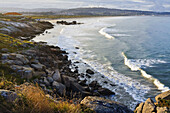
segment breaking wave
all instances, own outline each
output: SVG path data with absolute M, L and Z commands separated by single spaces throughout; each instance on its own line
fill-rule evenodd
M 115 39 L 115 37 L 114 37 L 109 34 L 105 32 L 106 27 L 102 28 L 99 32 L 100 34 L 105 36 L 106 38 L 111 39 Z
M 163 92 L 170 90 L 169 87 L 166 86 L 157 79 L 152 76 L 153 75 L 147 74 L 147 72 L 143 70 L 143 69 L 147 67 L 150 67 L 154 64 L 165 63 L 167 62 L 159 60 L 155 60 L 139 59 L 128 59 L 124 52 L 122 52 L 122 54 L 124 58 L 124 64 L 129 67 L 132 71 L 140 71 L 142 76 L 152 81 L 153 81 L 154 85 L 158 87 L 157 88 Z

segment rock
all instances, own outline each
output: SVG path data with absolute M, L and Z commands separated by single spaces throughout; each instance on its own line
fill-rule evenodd
M 1 51 L 3 52 L 7 52 L 10 51 L 6 48 L 2 48 Z
M 34 76 L 41 77 L 46 77 L 47 76 L 45 72 L 43 71 L 36 71 L 35 73 L 34 71 Z
M 99 97 L 87 96 L 89 97 L 85 97 L 81 102 L 81 104 L 86 106 L 97 113 L 132 113 L 134 112 L 129 109 L 124 105 L 114 101 L 109 100 Z
M 9 55 L 9 59 L 17 61 L 20 61 L 24 64 L 28 64 L 29 62 L 29 61 L 25 56 L 21 54 L 12 53 Z
M 33 59 L 29 62 L 32 64 L 39 64 L 39 61 L 35 59 Z
M 142 113 L 143 108 L 144 104 L 145 103 L 140 103 L 139 105 L 134 112 L 137 113 Z
M 23 73 L 22 78 L 31 79 L 33 77 L 34 69 L 29 67 L 23 67 Z
M 52 77 L 54 81 L 61 82 L 61 76 L 59 70 L 58 69 L 56 70 L 55 71 Z
M 0 89 L 0 95 L 6 99 L 7 101 L 12 102 L 16 100 L 17 96 L 17 94 L 15 92 L 7 90 Z
M 170 90 L 168 91 L 167 91 L 163 93 L 156 96 L 155 99 L 158 103 L 159 101 L 159 97 L 161 99 L 170 100 Z
M 94 74 L 94 72 L 92 70 L 88 69 L 87 68 L 86 73 L 90 74 Z
M 9 54 L 2 54 L 2 55 L 1 59 L 4 60 L 8 59 L 9 58 Z
M 169 113 L 170 112 L 170 108 L 169 110 L 167 107 L 157 107 L 156 110 L 157 108 L 157 113 Z
M 102 87 L 96 82 L 98 81 L 94 81 L 90 83 L 89 86 L 95 89 L 99 89 L 97 88 Z
M 4 64 L 13 65 L 14 63 L 14 61 L 12 60 L 5 59 L 7 60 L 2 60 L 2 64 Z
M 97 91 L 102 95 L 106 96 L 107 94 L 107 96 L 110 95 L 114 95 L 116 94 L 108 89 L 104 88 L 99 88 Z
M 75 47 L 75 49 L 79 49 L 79 47 Z
M 31 64 L 31 67 L 35 69 L 36 70 L 41 71 L 45 69 L 46 67 L 43 65 L 39 63 L 40 64 Z
M 145 101 L 143 108 L 142 113 L 151 113 L 155 111 L 156 106 L 155 106 L 153 101 L 149 98 Z
M 77 82 L 77 80 L 72 77 L 69 77 L 65 75 L 62 75 L 62 79 L 63 83 L 67 86 L 66 87 L 70 88 L 71 82 Z
M 21 66 L 15 65 L 11 65 L 13 66 L 10 66 L 12 70 L 13 69 L 15 71 L 22 70 L 24 68 Z
M 45 84 L 40 84 L 40 87 L 45 90 L 46 90 L 46 88 Z
M 81 94 L 84 90 L 85 92 L 85 90 L 82 86 L 75 82 L 71 82 L 71 85 L 70 83 L 72 91 L 74 92 L 78 92 L 79 93 L 80 92 Z
M 46 77 L 44 77 L 44 82 L 46 86 L 50 86 L 50 84 Z
M 25 64 L 19 60 L 15 60 L 14 59 L 13 64 L 22 66 L 23 65 Z
M 51 83 L 54 81 L 52 77 L 47 77 L 47 80 Z
M 66 87 L 61 83 L 59 83 L 55 81 L 52 83 L 53 88 L 55 88 L 57 92 L 61 95 L 65 95 L 64 94 L 66 90 Z

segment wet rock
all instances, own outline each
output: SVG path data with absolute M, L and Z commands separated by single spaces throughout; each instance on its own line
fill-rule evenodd
M 62 83 L 59 83 L 55 81 L 52 83 L 53 88 L 55 88 L 58 94 L 59 92 L 60 95 L 64 95 L 64 94 L 66 90 L 65 84 L 64 86 Z
M 8 101 L 11 102 L 15 101 L 17 97 L 17 94 L 15 92 L 7 90 L 0 89 L 0 95 Z
M 99 89 L 97 88 L 101 87 L 98 83 L 97 81 L 94 81 L 90 83 L 89 86 L 95 89 Z
M 86 81 L 86 79 L 82 81 L 77 82 L 81 85 L 84 86 L 86 86 L 87 79 Z
M 52 77 L 54 81 L 61 82 L 61 76 L 59 70 L 58 69 L 56 70 L 55 71 Z
M 151 113 L 155 111 L 156 106 L 155 106 L 153 101 L 149 98 L 145 101 L 143 108 L 142 113 Z
M 105 81 L 103 82 L 106 84 L 109 82 Z
M 81 104 L 86 106 L 97 113 L 133 113 L 133 111 L 132 111 L 125 106 L 125 105 L 118 103 L 114 101 L 109 100 L 99 97 L 87 96 L 89 97 L 85 97 L 81 102 Z
M 115 95 L 115 93 L 105 88 L 99 88 L 97 91 L 102 95 L 106 96 L 107 94 L 107 96 L 110 95 Z
M 88 69 L 86 71 L 87 74 L 94 74 L 94 72 L 92 70 Z
M 167 91 L 163 93 L 156 96 L 155 99 L 158 103 L 160 98 L 161 99 L 170 100 L 170 90 L 168 91 Z
M 79 47 L 75 47 L 75 49 L 79 49 Z

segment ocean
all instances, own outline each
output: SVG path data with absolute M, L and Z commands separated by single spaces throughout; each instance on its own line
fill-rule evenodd
M 48 30 L 48 33 L 44 33 L 44 35 L 40 35 L 33 39 L 35 41 L 44 41 L 51 45 L 58 46 L 65 50 L 69 53 L 69 58 L 75 65 L 79 67 L 79 73 L 85 73 L 86 69 L 93 69 L 96 73 L 89 78 L 80 78 L 81 80 L 87 79 L 87 83 L 94 81 L 98 81 L 99 84 L 106 88 L 111 90 L 116 93 L 106 98 L 110 99 L 124 104 L 133 109 L 135 108 L 136 104 L 146 100 L 148 98 L 153 98 L 158 94 L 165 91 L 169 90 L 170 86 L 170 21 L 170 17 L 143 16 L 134 16 L 130 17 L 105 17 L 70 19 L 64 19 L 70 21 L 75 20 L 85 24 L 77 25 L 72 25 L 68 26 L 56 24 L 56 20 L 50 20 L 54 25 L 55 23 L 54 29 Z M 72 66 L 73 71 L 75 66 Z M 78 61 L 80 63 L 75 63 Z

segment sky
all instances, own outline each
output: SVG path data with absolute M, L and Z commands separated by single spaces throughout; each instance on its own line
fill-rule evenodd
M 35 8 L 59 8 L 66 9 L 70 8 L 87 7 L 102 7 L 111 8 L 128 9 L 146 10 L 159 11 L 166 11 L 170 12 L 170 0 L 0 0 L 0 7 L 9 7 L 22 8 L 26 8 L 30 9 Z

